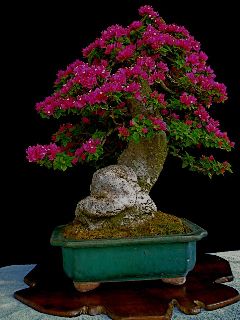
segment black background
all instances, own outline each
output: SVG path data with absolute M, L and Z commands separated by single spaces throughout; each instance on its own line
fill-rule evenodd
M 35 103 L 42 100 L 51 93 L 56 73 L 81 56 L 81 49 L 90 43 L 108 26 L 114 24 L 126 25 L 138 19 L 137 9 L 140 5 L 151 4 L 168 23 L 176 23 L 185 26 L 196 39 L 201 42 L 203 51 L 209 56 L 209 63 L 217 75 L 217 81 L 225 83 L 228 89 L 229 99 L 225 104 L 216 106 L 214 116 L 222 122 L 222 131 L 227 131 L 231 139 L 237 143 L 233 153 L 226 153 L 226 158 L 232 163 L 234 173 L 212 179 L 189 172 L 176 160 L 169 157 L 161 176 L 151 192 L 152 197 L 161 210 L 189 219 L 208 230 L 209 236 L 198 243 L 199 250 L 211 252 L 240 249 L 238 217 L 240 212 L 239 207 L 240 157 L 239 146 L 240 137 L 239 124 L 240 115 L 239 96 L 239 53 L 237 46 L 239 35 L 236 1 L 226 1 L 223 6 L 217 1 L 129 1 L 79 1 L 62 2 L 9 2 L 3 13 L 5 20 L 2 28 L 4 44 L 1 50 L 6 55 L 1 60 L 1 76 L 3 83 L 1 94 L 1 164 L 2 176 L 1 180 L 0 251 L 0 265 L 31 263 L 37 263 L 50 248 L 49 240 L 52 230 L 57 225 L 67 223 L 73 219 L 75 206 L 79 200 L 88 194 L 93 171 L 87 167 L 79 167 L 64 173 L 51 171 L 28 163 L 25 159 L 25 149 L 30 145 L 49 143 L 50 134 L 57 128 L 57 122 L 41 119 L 34 109 Z

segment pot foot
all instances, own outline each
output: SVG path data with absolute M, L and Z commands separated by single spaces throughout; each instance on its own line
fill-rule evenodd
M 162 278 L 161 280 L 165 283 L 171 284 L 174 285 L 181 285 L 185 283 L 186 281 L 186 277 L 177 277 L 173 278 Z
M 73 281 L 73 282 L 75 289 L 79 291 L 80 292 L 87 292 L 95 289 L 100 286 L 100 282 L 81 282 Z

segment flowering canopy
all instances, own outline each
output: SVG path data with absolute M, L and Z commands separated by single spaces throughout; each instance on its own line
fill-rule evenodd
M 30 162 L 34 162 L 56 169 L 64 170 L 79 163 L 88 162 L 96 166 L 100 166 L 114 162 L 126 146 L 128 141 L 133 140 L 137 143 L 142 137 L 150 138 L 155 134 L 165 131 L 168 140 L 169 152 L 182 160 L 182 165 L 193 171 L 197 171 L 210 176 L 214 174 L 223 174 L 226 170 L 231 172 L 231 166 L 227 161 L 221 162 L 216 160 L 211 153 L 211 149 L 215 148 L 230 151 L 234 144 L 230 141 L 226 132 L 222 132 L 219 128 L 219 122 L 211 117 L 208 111 L 213 104 L 223 102 L 227 99 L 226 88 L 224 84 L 216 82 L 214 72 L 207 64 L 207 55 L 200 49 L 200 45 L 189 33 L 184 27 L 173 24 L 167 24 L 151 6 L 144 6 L 139 9 L 140 20 L 134 21 L 128 26 L 113 25 L 102 32 L 100 37 L 83 50 L 85 61 L 77 60 L 68 66 L 66 70 L 58 72 L 54 87 L 54 92 L 42 102 L 36 104 L 36 109 L 42 117 L 47 118 L 53 117 L 59 119 L 67 118 L 66 122 L 61 124 L 58 131 L 52 135 L 52 142 L 48 145 L 40 145 L 32 146 L 27 149 L 27 157 Z

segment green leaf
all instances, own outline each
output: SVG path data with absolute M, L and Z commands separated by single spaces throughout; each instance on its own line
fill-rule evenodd
M 134 132 L 131 136 L 131 137 L 134 141 L 135 143 L 139 143 L 140 139 L 140 135 L 136 132 Z
M 64 153 L 60 153 L 56 155 L 56 157 L 53 162 L 53 166 L 54 170 L 58 170 L 65 171 L 68 167 L 72 167 L 72 161 L 74 157 L 72 156 L 70 156 Z

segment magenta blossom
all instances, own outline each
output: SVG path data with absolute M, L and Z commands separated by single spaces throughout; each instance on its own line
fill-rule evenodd
M 208 55 L 201 50 L 201 45 L 189 32 L 185 27 L 165 22 L 151 6 L 146 5 L 139 8 L 139 17 L 127 26 L 114 25 L 99 33 L 99 36 L 82 51 L 84 57 L 78 59 L 57 73 L 53 93 L 36 104 L 36 110 L 44 118 L 60 119 L 61 126 L 56 133 L 52 134 L 52 144 L 35 146 L 27 148 L 27 160 L 62 170 L 84 162 L 100 167 L 115 162 L 131 140 L 137 143 L 142 139 L 152 139 L 154 135 L 165 133 L 167 140 L 169 153 L 181 160 L 184 167 L 210 176 L 232 170 L 230 164 L 221 162 L 209 155 L 209 147 L 229 151 L 235 146 L 226 133 L 221 131 L 220 123 L 212 118 L 211 113 L 215 104 L 224 102 L 227 98 L 227 91 L 225 85 L 216 81 L 216 75 L 208 63 Z M 72 124 L 64 123 L 64 117 L 71 120 Z M 199 154 L 200 149 L 204 156 Z
M 42 160 L 47 156 L 49 160 L 53 161 L 56 157 L 57 153 L 61 152 L 61 148 L 59 147 L 54 143 L 50 143 L 49 145 L 40 145 L 32 146 L 28 147 L 27 152 L 27 158 L 29 162 L 36 162 Z
M 82 145 L 83 150 L 87 152 L 88 153 L 95 153 L 97 149 L 97 146 L 101 143 L 100 139 L 92 139 L 92 138 L 87 141 L 87 142 Z
M 128 137 L 130 135 L 129 130 L 125 127 L 120 127 L 118 128 L 119 134 L 120 136 L 124 137 Z
M 192 96 L 194 95 L 188 95 L 185 91 L 180 97 L 180 102 L 185 105 L 188 106 L 193 105 L 191 104 L 196 104 L 197 100 L 196 97 Z

